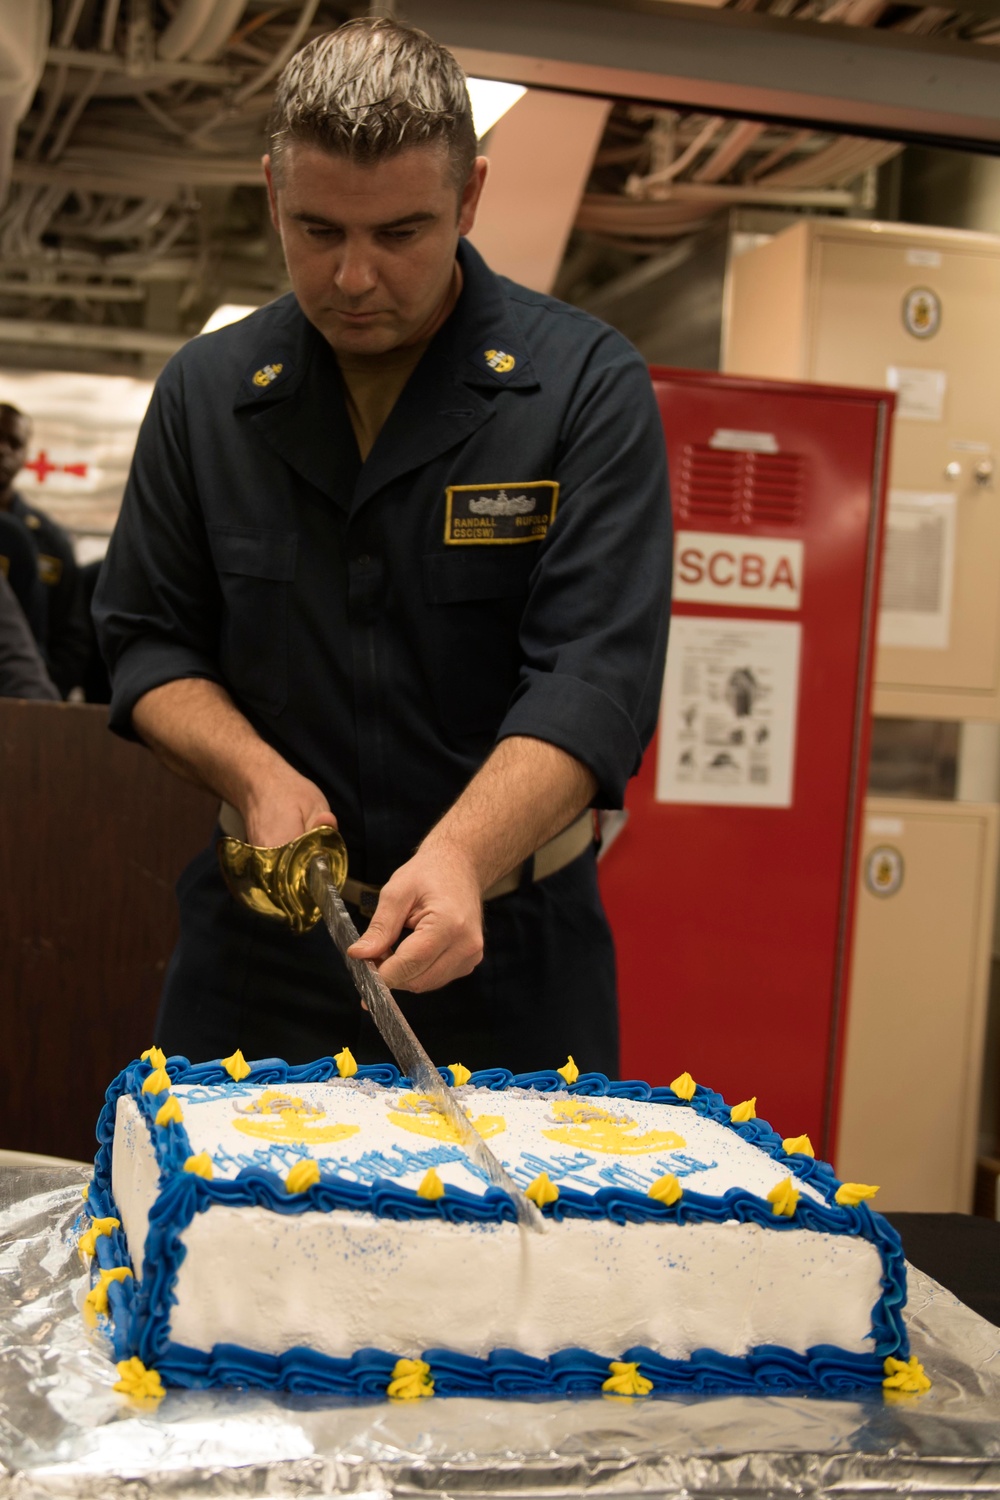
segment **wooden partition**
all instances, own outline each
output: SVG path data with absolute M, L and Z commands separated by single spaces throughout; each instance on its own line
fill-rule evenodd
M 123 742 L 107 730 L 105 707 L 4 700 L 0 700 L 0 1147 L 87 1159 L 94 1155 L 94 1127 L 106 1087 L 117 1071 L 150 1043 L 164 970 L 177 932 L 173 884 L 186 863 L 211 835 L 218 802 L 167 773 L 144 748 Z

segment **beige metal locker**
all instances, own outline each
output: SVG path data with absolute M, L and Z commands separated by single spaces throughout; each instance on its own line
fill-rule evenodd
M 999 808 L 992 804 L 968 804 L 869 798 L 866 804 L 856 917 L 851 990 L 843 1070 L 836 1167 L 842 1178 L 881 1185 L 876 1208 L 907 1211 L 970 1211 L 972 1200 L 994 905 Z
M 984 234 L 855 221 L 805 220 L 735 259 L 730 266 L 722 368 L 735 373 L 897 389 L 880 644 L 876 664 L 875 714 L 921 718 L 1000 719 L 1000 474 L 993 473 L 1000 449 L 1000 238 Z

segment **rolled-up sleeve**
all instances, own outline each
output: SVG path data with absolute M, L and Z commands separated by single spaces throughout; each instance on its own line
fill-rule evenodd
M 605 347 L 599 346 L 581 382 L 559 442 L 559 506 L 535 568 L 520 637 L 523 664 L 520 680 L 497 737 L 524 735 L 554 743 L 588 766 L 598 781 L 597 805 L 621 807 L 627 780 L 636 772 L 656 724 L 669 622 L 672 533 L 664 435 L 648 371 L 638 355 L 609 329 Z
M 130 718 L 135 704 L 145 693 L 174 679 L 197 677 L 222 682 L 217 658 L 220 614 L 220 596 L 189 456 L 183 405 L 183 374 L 175 361 L 161 376 L 142 426 L 120 513 L 94 597 L 93 612 L 98 638 L 112 681 L 110 728 L 127 738 L 136 738 Z

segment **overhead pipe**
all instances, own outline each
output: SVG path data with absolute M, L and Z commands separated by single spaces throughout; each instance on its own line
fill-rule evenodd
M 187 58 L 192 47 L 196 45 L 206 26 L 211 22 L 217 0 L 182 0 L 174 16 L 159 37 L 156 50 L 158 58 L 165 61 L 177 61 Z
M 213 12 L 194 45 L 187 52 L 187 59 L 196 62 L 213 61 L 221 52 L 235 30 L 246 7 L 247 0 L 216 0 Z
M 41 78 L 51 26 L 51 11 L 49 0 L 4 0 L 0 7 L 0 204 L 6 198 L 15 152 L 18 126 L 28 111 Z
M 83 282 L 61 282 L 56 280 L 35 282 L 30 280 L 14 281 L 0 278 L 0 296 L 29 298 L 44 297 L 66 300 L 139 303 L 147 299 L 147 289 L 139 286 L 117 287 L 108 283 L 98 284 Z
M 280 73 L 286 63 L 299 48 L 312 22 L 319 5 L 319 0 L 305 0 L 299 19 L 281 48 L 276 52 L 267 65 L 237 90 L 227 105 L 189 135 L 190 142 L 196 145 L 214 130 L 231 119 L 248 100 Z
M 725 123 L 723 117 L 715 116 L 708 118 L 695 138 L 671 163 L 647 175 L 634 174 L 627 180 L 625 190 L 628 197 L 639 197 L 655 193 L 675 180 L 708 145 Z
M 145 353 L 169 356 L 176 352 L 186 340 L 175 336 L 151 332 L 142 329 L 80 324 L 57 323 L 46 320 L 0 318 L 0 344 L 31 344 Z
M 105 7 L 102 19 L 99 42 L 99 50 L 103 52 L 109 52 L 113 50 L 116 29 L 120 7 L 120 0 L 105 0 Z

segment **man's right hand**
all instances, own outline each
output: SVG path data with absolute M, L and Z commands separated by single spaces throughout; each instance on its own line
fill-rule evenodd
M 150 690 L 137 701 L 131 717 L 136 731 L 172 771 L 218 795 L 241 813 L 249 843 L 265 847 L 279 846 L 320 825 L 337 827 L 337 821 L 319 787 L 293 769 L 276 750 L 262 740 L 222 686 L 205 678 L 177 679 Z
M 256 846 L 275 847 L 290 842 L 308 830 L 321 826 L 337 827 L 337 819 L 328 806 L 324 795 L 315 784 L 286 767 L 285 773 L 275 775 L 264 784 L 254 788 L 241 811 L 247 831 L 247 841 Z

